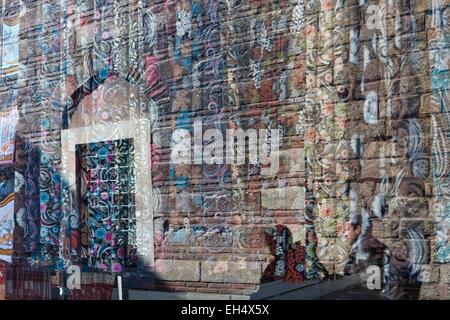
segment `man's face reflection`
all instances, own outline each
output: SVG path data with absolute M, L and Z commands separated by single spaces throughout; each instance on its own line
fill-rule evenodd
M 359 237 L 361 231 L 361 227 L 358 225 L 356 226 L 351 223 L 352 222 L 347 222 L 345 226 L 345 231 L 344 235 L 350 243 L 350 244 L 354 244 L 358 238 L 358 235 Z

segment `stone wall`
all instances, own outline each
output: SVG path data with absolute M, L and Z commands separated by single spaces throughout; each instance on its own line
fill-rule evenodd
M 48 192 L 51 199 L 44 199 L 35 193 L 33 201 L 39 205 L 17 205 L 17 213 L 23 207 L 29 218 L 26 225 L 17 224 L 18 234 L 25 232 L 34 224 L 49 230 L 17 247 L 17 255 L 27 255 L 49 265 L 62 257 L 65 262 L 72 260 L 59 251 L 65 240 L 64 186 L 58 178 L 61 164 L 60 147 L 60 130 L 73 119 L 96 119 L 100 122 L 112 122 L 119 105 L 136 106 L 148 113 L 151 120 L 155 266 L 159 286 L 173 291 L 246 294 L 256 290 L 274 255 L 265 240 L 277 225 L 290 229 L 290 243 L 305 246 L 302 277 L 311 279 L 343 273 L 352 248 L 345 234 L 348 223 L 361 216 L 361 231 L 383 246 L 391 259 L 386 267 L 393 283 L 392 296 L 401 299 L 403 292 L 395 286 L 396 282 L 421 282 L 421 298 L 448 298 L 450 247 L 448 242 L 449 218 L 448 118 L 449 92 L 449 2 L 445 0 L 418 1 L 324 0 L 166 1 L 24 0 L 8 1 L 2 16 L 3 26 L 19 24 L 17 64 L 2 73 L 0 91 L 3 110 L 17 105 L 21 118 L 16 131 L 39 151 L 39 161 L 34 173 L 18 165 L 17 170 L 28 181 L 35 179 L 41 193 Z M 174 131 L 185 128 L 194 136 L 193 121 L 202 120 L 203 130 L 216 129 L 220 132 L 233 128 L 277 130 L 280 136 L 279 167 L 275 174 L 261 174 L 261 166 L 247 159 L 244 165 L 173 163 Z M 105 84 L 114 76 L 132 85 L 117 100 L 111 91 L 91 83 Z M 287 251 L 276 257 L 284 270 Z M 79 88 L 86 93 L 74 104 Z

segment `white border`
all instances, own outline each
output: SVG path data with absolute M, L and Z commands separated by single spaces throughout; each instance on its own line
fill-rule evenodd
M 149 119 L 128 120 L 112 123 L 108 123 L 96 124 L 92 126 L 69 129 L 61 131 L 62 154 L 62 170 L 63 178 L 69 184 L 72 194 L 76 194 L 76 159 L 75 152 L 77 144 L 83 144 L 114 140 L 133 139 L 133 143 L 135 151 L 134 160 L 136 179 L 135 194 L 136 212 L 137 253 L 139 261 L 143 262 L 144 266 L 154 269 L 154 249 L 153 226 L 152 190 L 151 171 L 151 155 L 150 148 L 151 138 L 150 134 L 151 130 Z

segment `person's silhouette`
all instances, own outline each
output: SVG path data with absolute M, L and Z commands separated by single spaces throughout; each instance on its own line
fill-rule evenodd
M 271 253 L 274 257 L 264 271 L 262 276 L 261 283 L 273 281 L 282 279 L 283 281 L 292 282 L 302 282 L 305 278 L 305 250 L 300 241 L 293 243 L 292 234 L 286 226 L 280 225 L 276 225 L 276 226 L 265 231 L 265 242 L 268 246 Z

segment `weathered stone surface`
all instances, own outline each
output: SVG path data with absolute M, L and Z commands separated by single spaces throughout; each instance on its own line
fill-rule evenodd
M 372 232 L 374 237 L 377 238 L 394 238 L 398 237 L 398 221 L 396 220 L 387 219 L 383 220 L 374 219 L 373 221 L 372 219 Z
M 240 262 L 218 261 L 203 261 L 201 264 L 201 280 L 208 282 L 242 283 L 252 283 L 256 284 L 260 282 L 261 276 L 261 263 L 257 262 Z
M 364 159 L 379 159 L 381 155 L 382 156 L 388 158 L 392 157 L 396 157 L 395 146 L 395 144 L 391 142 L 377 141 L 372 141 L 374 142 L 370 142 L 365 146 L 364 155 Z
M 431 265 L 422 265 L 420 268 L 420 273 L 419 278 L 421 282 L 426 283 L 435 283 L 439 282 L 439 277 L 440 273 L 439 266 Z
M 428 300 L 439 300 L 441 297 L 441 293 L 439 289 L 435 285 L 429 284 L 423 284 L 420 289 L 419 298 L 419 299 Z
M 301 210 L 304 206 L 304 188 L 300 186 L 288 186 L 284 188 L 269 188 L 261 190 L 262 208 L 267 209 L 292 210 Z
M 441 281 L 443 283 L 450 284 L 450 265 L 446 264 L 447 265 L 443 265 L 440 267 Z
M 178 260 L 172 260 L 162 259 L 160 260 L 156 260 L 155 265 L 157 279 L 158 278 L 162 280 L 179 281 L 200 281 L 200 261 Z
M 442 300 L 450 300 L 450 285 L 447 284 L 442 286 L 441 297 Z

